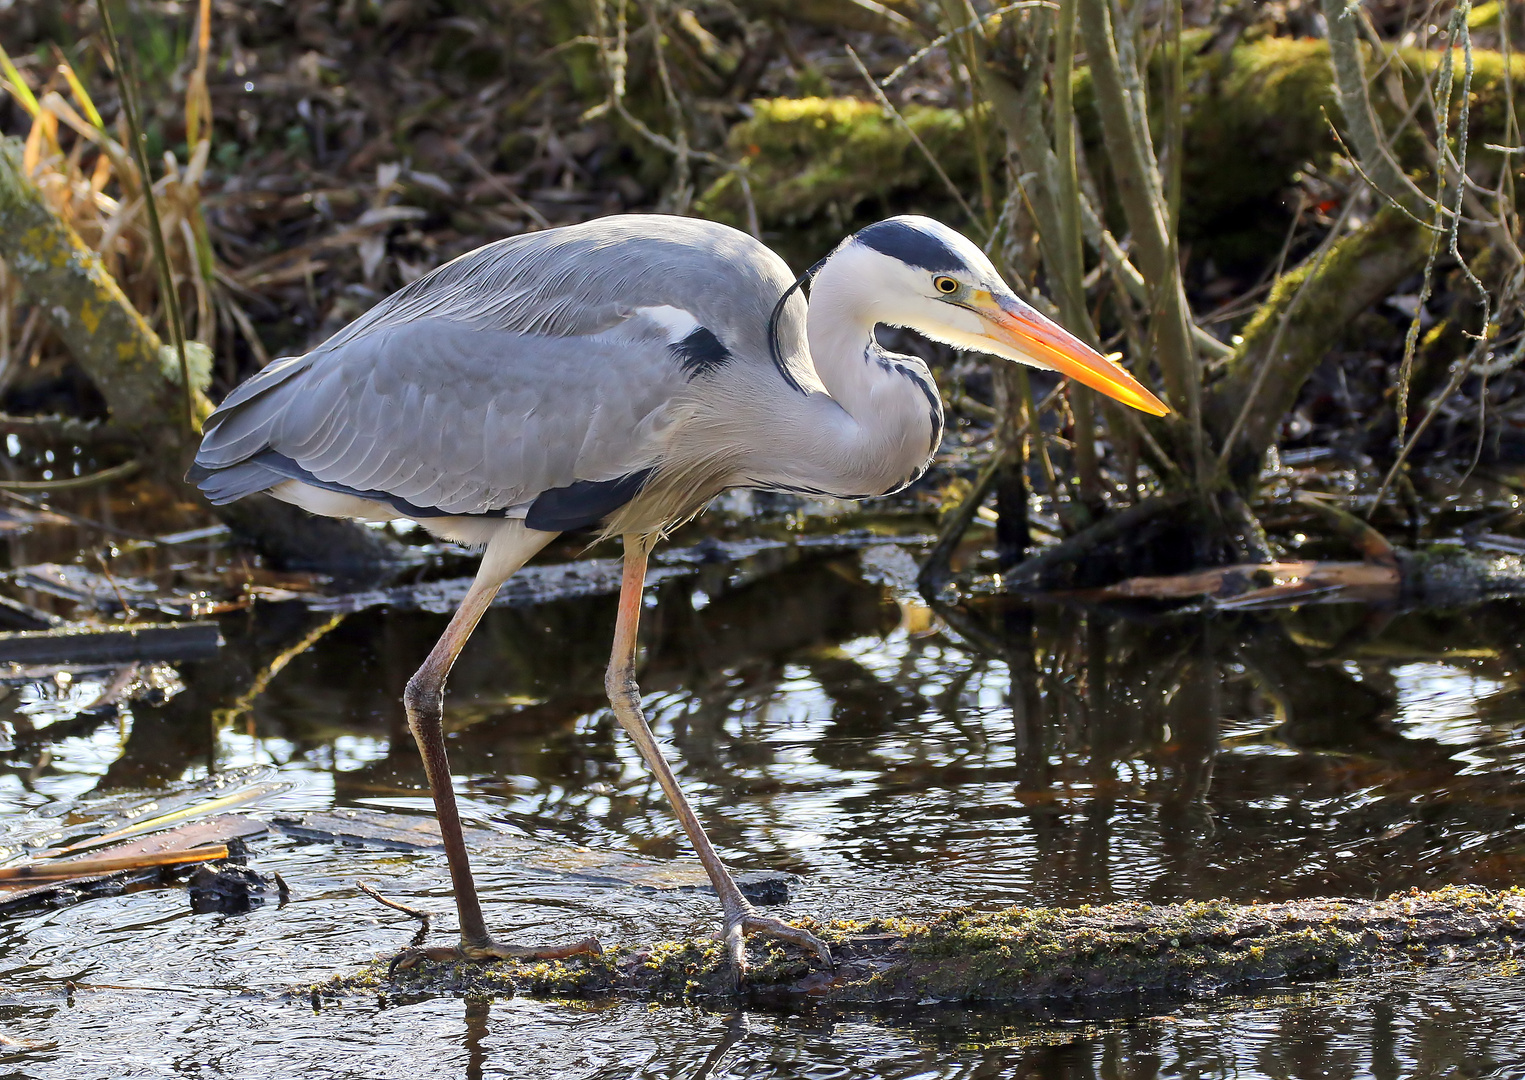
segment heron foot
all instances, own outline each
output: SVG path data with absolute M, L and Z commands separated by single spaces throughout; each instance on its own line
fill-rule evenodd
M 589 936 L 578 941 L 539 947 L 522 946 L 499 942 L 490 938 L 483 942 L 469 942 L 464 938 L 455 946 L 412 947 L 402 950 L 389 964 L 389 975 L 412 968 L 424 960 L 439 962 L 465 961 L 483 963 L 499 959 L 548 960 L 583 955 L 601 956 L 602 948 L 596 937 Z
M 748 906 L 726 913 L 724 926 L 717 936 L 724 941 L 739 990 L 749 968 L 745 943 L 746 936 L 762 936 L 784 941 L 816 955 L 829 972 L 835 966 L 829 949 L 818 937 L 808 931 L 771 917 L 759 915 Z

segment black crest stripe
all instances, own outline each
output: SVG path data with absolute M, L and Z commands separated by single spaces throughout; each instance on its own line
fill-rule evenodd
M 934 273 L 953 273 L 967 268 L 966 260 L 940 238 L 904 221 L 890 219 L 866 227 L 854 235 L 855 240 L 874 250 L 912 266 Z

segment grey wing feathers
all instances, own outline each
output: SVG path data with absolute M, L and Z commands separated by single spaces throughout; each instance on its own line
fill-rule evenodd
M 630 476 L 653 465 L 662 434 L 689 381 L 660 324 L 631 316 L 640 308 L 672 307 L 686 312 L 743 360 L 766 363 L 767 317 L 792 277 L 779 257 L 745 234 L 712 223 L 654 215 L 605 219 L 500 241 L 462 256 L 411 283 L 308 355 L 275 362 L 233 391 L 208 420 L 192 477 L 213 501 L 228 501 L 292 478 L 350 493 L 383 494 L 395 505 L 445 514 L 482 514 L 523 505 L 545 490 Z M 786 354 L 805 364 L 803 300 L 784 322 Z
M 221 407 L 208 422 L 196 463 L 204 492 L 222 502 L 292 478 L 367 497 L 392 496 L 402 510 L 464 515 L 490 513 L 521 505 L 541 492 L 583 480 L 607 480 L 652 465 L 664 412 L 686 383 L 658 335 L 615 331 L 589 338 L 551 339 L 425 319 L 384 330 L 314 356 L 304 369 L 275 373 L 265 386 L 246 384 L 239 400 Z M 610 363 L 602 353 L 621 351 Z

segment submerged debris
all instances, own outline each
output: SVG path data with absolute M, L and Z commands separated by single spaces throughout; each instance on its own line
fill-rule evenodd
M 187 880 L 191 909 L 197 913 L 217 913 L 234 914 L 245 913 L 262 904 L 273 883 L 271 879 L 245 866 L 229 864 L 215 867 L 206 865 L 198 867 Z
M 194 622 L 179 624 L 145 624 L 115 627 L 76 625 L 48 629 L 0 633 L 0 664 L 109 664 L 151 661 L 204 659 L 214 655 L 223 643 L 218 625 L 214 622 Z
M 784 1004 L 808 1000 L 847 1004 L 1043 1004 L 1215 996 L 1412 965 L 1511 957 L 1525 949 L 1525 892 L 1450 887 L 1431 893 L 1415 890 L 1374 901 L 1322 899 L 1245 906 L 1218 901 L 1162 905 L 1127 903 L 1073 909 L 1015 908 L 987 915 L 959 909 L 922 924 L 899 918 L 803 924 L 831 945 L 836 971 L 827 973 L 799 950 L 771 941 L 754 942 L 745 995 L 754 1002 Z M 723 999 L 735 994 L 724 948 L 714 941 L 694 940 L 607 949 L 602 955 L 568 960 L 428 963 L 389 976 L 385 960 L 297 991 L 306 995 L 337 996 L 378 993 L 529 994 L 552 997 L 615 995 L 660 1000 Z

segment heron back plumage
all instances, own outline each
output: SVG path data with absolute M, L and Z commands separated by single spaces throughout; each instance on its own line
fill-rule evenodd
M 693 407 L 689 383 L 731 365 L 751 365 L 762 380 L 771 362 L 753 343 L 764 343 L 773 300 L 793 281 L 784 263 L 766 247 L 728 227 L 687 219 L 633 215 L 512 238 L 461 256 L 403 288 L 309 354 L 275 362 L 233 391 L 209 419 L 191 477 L 215 503 L 274 488 L 279 496 L 293 483 L 374 503 L 380 516 L 534 516 L 535 500 L 552 492 L 556 507 L 537 516 L 572 528 L 579 506 L 606 518 L 611 494 L 633 495 L 662 458 L 665 434 Z M 803 345 L 803 302 L 785 326 L 802 381 L 815 380 Z M 714 487 L 691 477 L 680 487 Z

